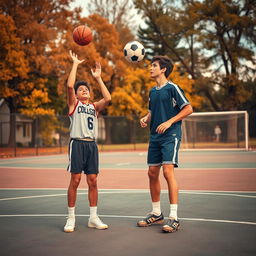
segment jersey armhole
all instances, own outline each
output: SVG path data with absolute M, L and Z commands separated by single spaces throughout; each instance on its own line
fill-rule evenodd
M 72 112 L 67 115 L 69 116 L 73 115 L 74 112 L 79 102 L 77 99 L 77 102 Z
M 95 103 L 92 103 L 92 105 L 93 105 L 96 112 L 96 116 L 98 119 L 99 113 L 96 109 L 96 107 Z

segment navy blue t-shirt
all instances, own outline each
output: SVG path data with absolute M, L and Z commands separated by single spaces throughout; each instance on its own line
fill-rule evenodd
M 156 131 L 157 127 L 162 123 L 177 115 L 181 110 L 184 106 L 190 104 L 184 94 L 183 90 L 177 85 L 169 81 L 163 86 L 159 88 L 155 86 L 150 90 L 149 97 L 149 111 L 151 112 L 150 135 L 150 141 L 159 141 L 164 140 L 169 137 L 176 137 L 181 140 L 181 120 L 175 123 L 162 134 L 158 134 Z

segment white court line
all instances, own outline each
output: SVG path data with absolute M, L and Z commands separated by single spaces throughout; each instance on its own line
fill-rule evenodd
M 28 167 L 24 166 L 26 167 L 15 166 L 17 167 L 13 166 L 2 166 L 1 164 L 0 169 L 0 170 L 3 169 L 15 169 L 22 170 L 26 169 L 31 170 L 29 169 L 35 170 L 39 170 L 43 169 L 46 170 L 44 169 L 59 170 L 66 171 L 67 168 L 65 167 L 62 168 L 58 167 Z
M 239 193 L 245 194 L 247 193 L 251 193 L 256 194 L 256 191 L 234 191 L 216 190 L 198 190 L 194 189 L 196 190 L 179 190 L 179 193 L 190 193 L 188 192 L 197 193 Z M 65 188 L 0 188 L 0 190 L 6 191 L 11 190 L 9 191 L 21 190 L 34 191 L 47 190 L 49 191 L 54 190 L 63 190 L 67 191 L 67 187 L 63 187 Z M 100 189 L 98 190 L 99 192 L 104 191 L 121 191 L 121 192 L 125 191 L 129 192 L 130 191 L 145 192 L 149 192 L 149 189 Z M 78 188 L 78 191 L 86 191 L 89 189 L 83 188 Z M 168 191 L 167 189 L 163 189 L 162 188 L 161 193 L 168 193 Z
M 255 170 L 256 172 L 256 167 L 235 168 L 229 167 L 225 168 L 219 167 L 211 168 L 213 167 L 201 167 L 197 168 L 183 167 L 179 167 L 177 171 L 181 170 L 196 171 L 203 171 L 201 170 L 208 171 L 215 171 L 220 169 L 223 170 Z M 35 170 L 40 169 L 62 170 L 66 170 L 66 166 L 62 167 L 48 167 L 46 166 L 40 167 L 34 166 L 36 167 L 27 167 L 13 166 L 9 166 L 1 165 L 0 163 L 0 170 L 3 169 L 21 169 L 19 170 L 27 169 L 31 169 Z M 131 163 L 117 163 L 112 167 L 100 167 L 100 170 L 103 171 L 113 170 L 117 170 L 117 168 L 116 166 L 128 165 Z M 144 167 L 130 168 L 118 168 L 118 170 L 145 171 L 147 171 L 148 166 L 146 164 L 144 169 Z
M 131 163 L 127 162 L 125 163 L 116 163 L 116 166 L 120 166 L 129 165 Z
M 178 193 L 181 194 L 187 194 L 204 195 L 223 196 L 231 196 L 235 197 L 252 198 L 256 199 L 256 194 L 255 196 L 249 195 L 242 195 L 236 194 L 224 193 L 206 192 L 182 191 Z M 65 196 L 68 194 L 64 193 L 60 193 L 62 194 L 54 194 L 40 195 L 26 196 L 20 197 L 4 198 L 0 198 L 0 202 L 1 201 L 17 200 L 26 199 L 40 198 L 51 197 Z M 105 190 L 107 191 L 99 191 L 99 194 L 132 194 L 145 193 L 149 193 L 149 191 L 143 190 L 138 190 L 140 191 L 135 190 L 119 191 L 117 190 L 113 191 L 109 191 Z M 87 192 L 79 193 L 78 191 L 77 195 L 86 195 L 88 194 Z M 162 191 L 163 193 L 167 193 L 169 191 Z
M 230 196 L 239 197 L 252 198 L 256 198 L 256 196 L 244 195 L 234 194 L 226 193 L 222 193 L 206 192 L 179 192 L 182 194 L 198 194 L 207 195 L 222 196 Z
M 227 220 L 208 219 L 202 218 L 179 218 L 180 220 L 189 221 L 211 222 L 223 223 L 236 224 L 252 225 L 256 225 L 256 222 L 237 221 Z M 0 218 L 13 217 L 67 217 L 67 215 L 65 214 L 16 214 L 13 215 L 0 215 Z M 131 216 L 111 215 L 99 215 L 99 217 L 110 218 L 124 218 L 137 219 L 141 219 L 145 217 L 146 216 Z M 89 215 L 87 214 L 76 214 L 76 217 L 89 217 Z M 169 219 L 167 218 L 166 218 L 164 219 Z
M 48 159 L 52 159 L 54 160 L 58 159 L 62 160 L 63 159 L 67 159 L 68 161 L 68 155 L 51 155 L 47 156 L 38 156 L 24 157 L 17 157 L 9 159 L 1 159 L 0 163 L 8 164 L 28 162 L 34 162 L 40 160 Z

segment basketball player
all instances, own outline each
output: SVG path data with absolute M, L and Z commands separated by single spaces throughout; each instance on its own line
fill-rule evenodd
M 148 172 L 150 189 L 152 204 L 152 211 L 142 220 L 136 224 L 140 227 L 145 227 L 155 223 L 164 223 L 164 217 L 161 211 L 160 202 L 160 190 L 161 192 L 159 177 L 161 167 L 163 167 L 163 174 L 168 186 L 170 209 L 169 217 L 167 222 L 162 228 L 163 232 L 174 232 L 178 230 L 180 226 L 180 223 L 177 215 L 178 201 L 178 187 L 176 179 L 174 175 L 174 167 L 178 167 L 178 154 L 181 138 L 181 120 L 193 112 L 192 107 L 179 86 L 170 81 L 166 80 L 171 72 L 172 72 L 173 66 L 170 59 L 164 56 L 156 56 L 151 60 L 150 75 L 156 81 L 156 86 L 151 89 L 149 95 L 149 113 L 140 120 L 141 127 L 143 128 L 150 124 L 150 139 L 148 151 L 148 157 L 147 161 L 149 167 Z
M 97 134 L 97 114 L 101 111 L 108 105 L 111 100 L 111 96 L 101 78 L 101 67 L 100 63 L 96 63 L 96 69 L 91 71 L 93 76 L 99 84 L 103 98 L 100 100 L 92 104 L 90 100 L 90 87 L 86 82 L 82 81 L 75 82 L 78 65 L 82 63 L 85 60 L 79 60 L 76 54 L 70 51 L 70 55 L 73 61 L 73 65 L 67 82 L 68 97 L 67 102 L 69 110 L 70 123 L 70 136 L 71 138 L 69 146 L 69 161 L 68 170 L 71 174 L 70 184 L 68 190 L 68 216 L 66 224 L 64 227 L 64 232 L 73 232 L 75 228 L 75 208 L 77 189 L 81 179 L 82 172 L 86 173 L 86 178 L 88 186 L 88 197 L 90 208 L 90 216 L 88 222 L 88 228 L 107 229 L 108 225 L 104 224 L 97 215 L 97 209 L 98 191 L 97 187 L 98 163 L 98 149 L 95 142 Z

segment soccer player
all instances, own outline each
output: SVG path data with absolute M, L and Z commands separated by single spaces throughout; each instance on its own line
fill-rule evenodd
M 73 232 L 75 228 L 75 208 L 77 189 L 81 179 L 82 172 L 86 173 L 86 178 L 88 186 L 88 197 L 90 208 L 90 216 L 88 222 L 88 228 L 107 229 L 108 225 L 104 224 L 97 215 L 97 209 L 98 191 L 97 186 L 98 164 L 98 149 L 95 142 L 97 134 L 97 119 L 98 113 L 104 109 L 108 105 L 111 100 L 111 96 L 101 78 L 101 67 L 100 63 L 96 63 L 96 69 L 91 69 L 91 73 L 98 83 L 103 97 L 102 99 L 92 104 L 90 100 L 90 87 L 86 82 L 82 81 L 75 82 L 78 65 L 82 63 L 85 60 L 79 60 L 76 54 L 70 51 L 70 55 L 73 61 L 73 65 L 67 81 L 67 85 L 68 97 L 67 102 L 69 110 L 70 123 L 70 135 L 71 139 L 69 145 L 69 160 L 68 171 L 70 171 L 71 175 L 70 183 L 68 189 L 68 216 L 66 224 L 64 227 L 64 232 Z
M 148 157 L 147 161 L 149 167 L 148 172 L 150 191 L 152 203 L 152 211 L 142 220 L 141 220 L 136 224 L 140 227 L 145 227 L 155 223 L 164 223 L 164 217 L 161 211 L 160 202 L 160 193 L 161 191 L 159 177 L 161 167 L 163 167 L 163 174 L 168 186 L 169 199 L 170 205 L 170 212 L 168 220 L 162 228 L 163 232 L 176 232 L 180 227 L 180 223 L 177 215 L 178 201 L 178 187 L 176 179 L 174 175 L 174 167 L 178 167 L 178 154 L 181 138 L 181 120 L 193 112 L 191 105 L 185 96 L 182 89 L 177 85 L 172 82 L 167 80 L 168 76 L 172 72 L 173 66 L 170 59 L 164 56 L 156 56 L 151 60 L 150 75 L 156 81 L 156 86 L 151 89 L 149 95 L 149 111 L 147 115 L 140 119 L 140 124 L 142 128 L 146 127 L 150 123 L 150 138 L 148 150 Z

